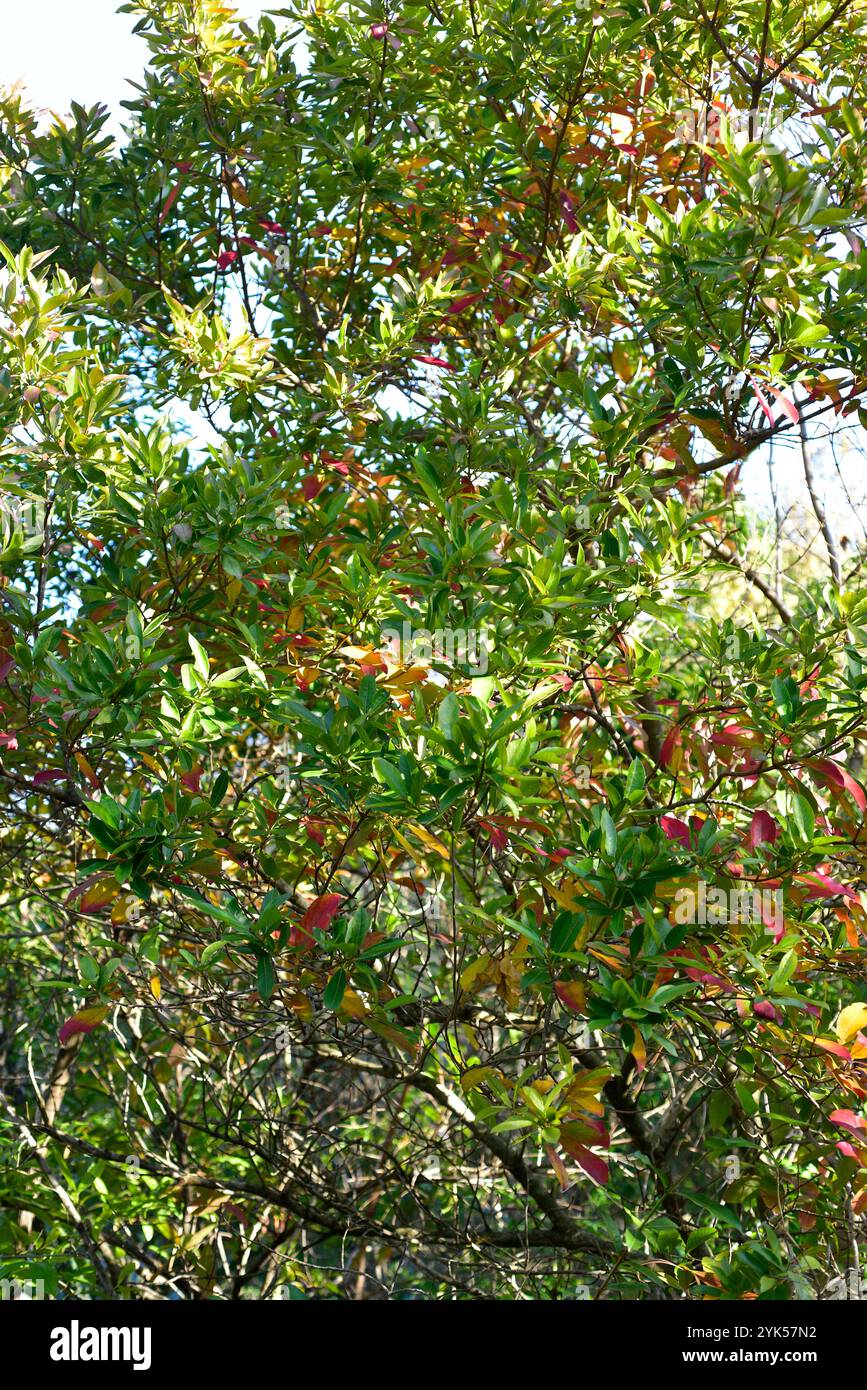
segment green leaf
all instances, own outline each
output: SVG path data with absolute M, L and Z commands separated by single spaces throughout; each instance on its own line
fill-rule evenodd
M 378 779 L 398 795 L 405 798 L 407 794 L 407 788 L 401 773 L 393 764 L 381 757 L 374 757 L 372 761 L 373 770 Z
M 194 667 L 203 680 L 207 681 L 209 673 L 209 660 L 204 649 L 194 636 L 188 632 L 188 642 L 194 658 Z
M 176 890 L 191 902 L 201 911 L 212 917 L 227 923 L 244 932 L 249 931 L 250 923 L 237 909 L 229 909 L 212 903 L 196 890 L 180 884 Z
M 323 993 L 323 1006 L 330 1011 L 336 1011 L 341 1004 L 347 985 L 347 979 L 345 970 L 339 967 L 330 978 Z
M 260 996 L 265 1002 L 270 998 L 276 986 L 276 974 L 273 962 L 269 956 L 260 954 L 257 959 L 257 989 Z
M 601 813 L 600 822 L 603 835 L 603 840 L 607 856 L 612 859 L 616 858 L 618 839 L 617 828 L 609 812 L 604 807 Z
M 202 952 L 200 958 L 200 963 L 203 967 L 207 967 L 222 956 L 227 948 L 231 943 L 231 939 L 227 938 L 222 938 L 207 945 Z
M 454 741 L 456 735 L 459 710 L 456 694 L 449 692 L 440 703 L 437 714 L 438 724 L 447 740 Z
M 626 783 L 626 797 L 631 802 L 641 801 L 646 785 L 646 776 L 644 766 L 640 759 L 634 759 L 630 765 Z
M 811 843 L 814 835 L 815 821 L 814 813 L 811 805 L 804 797 L 797 793 L 793 793 L 793 814 L 795 825 L 802 840 Z

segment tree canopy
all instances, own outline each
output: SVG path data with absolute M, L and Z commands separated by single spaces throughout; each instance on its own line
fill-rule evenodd
M 858 1296 L 867 1194 L 867 988 L 865 984 L 865 528 L 844 534 L 824 491 L 833 443 L 865 425 L 865 5 L 859 0 L 626 0 L 614 5 L 505 0 L 292 4 L 252 22 L 216 0 L 140 0 L 122 6 L 152 55 L 115 139 L 103 106 L 41 120 L 16 90 L 0 99 L 0 864 L 1 1275 L 96 1298 L 805 1298 Z M 775 448 L 777 489 L 804 497 L 808 547 L 745 486 Z

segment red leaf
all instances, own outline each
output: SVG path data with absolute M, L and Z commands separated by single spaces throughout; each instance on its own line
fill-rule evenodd
M 171 189 L 164 203 L 159 215 L 158 224 L 162 224 L 170 211 L 185 181 L 182 179 L 176 182 Z
M 33 776 L 33 783 L 34 787 L 41 786 L 54 781 L 67 780 L 67 773 L 62 769 L 48 769 L 37 773 Z
M 579 229 L 579 225 L 574 215 L 574 201 L 568 191 L 564 189 L 559 193 L 559 199 L 562 217 L 569 231 L 574 234 L 578 233 Z
M 755 812 L 751 822 L 749 837 L 751 848 L 763 843 L 774 843 L 779 837 L 781 832 L 779 826 L 771 816 L 763 809 Z
M 217 258 L 217 264 L 220 270 L 226 270 L 238 257 L 237 251 L 227 250 L 221 252 Z
M 674 753 L 682 746 L 682 731 L 679 725 L 674 725 L 669 732 L 662 745 L 660 752 L 660 764 L 671 769 Z
M 576 1145 L 570 1155 L 576 1160 L 579 1165 L 596 1183 L 603 1185 L 608 1182 L 609 1174 L 608 1164 L 601 1158 L 582 1146 Z
M 606 1148 L 610 1148 L 610 1134 L 604 1122 L 601 1118 L 589 1115 L 584 1115 L 584 1121 L 589 1127 L 596 1132 L 598 1139 L 593 1142 Z
M 810 770 L 825 785 L 837 791 L 848 791 L 862 812 L 867 812 L 867 796 L 861 786 L 846 769 L 828 759 L 812 760 L 806 764 Z
M 841 895 L 858 902 L 858 895 L 850 888 L 837 882 L 818 870 L 814 870 L 809 874 L 794 875 L 797 881 L 808 885 L 807 897 L 811 899 L 822 898 L 829 898 Z
M 458 314 L 482 297 L 482 291 L 467 294 L 453 301 L 448 308 L 446 312 L 450 315 L 454 315 Z
M 858 1152 L 849 1141 L 838 1141 L 835 1146 L 844 1156 L 858 1160 Z
M 774 417 L 766 398 L 763 395 L 754 379 L 750 379 L 753 391 L 767 419 L 771 425 L 775 424 Z
M 708 971 L 695 968 L 686 968 L 684 973 L 691 979 L 704 984 L 714 986 L 727 992 L 736 992 L 736 987 L 720 976 Z
M 65 1021 L 58 1032 L 58 1040 L 63 1046 L 75 1035 L 89 1033 L 100 1023 L 104 1020 L 108 1013 L 108 1007 L 102 1006 L 97 1006 L 80 1010 Z
M 748 747 L 762 740 L 756 731 L 736 724 L 732 724 L 724 727 L 711 735 L 711 743 L 716 746 Z
M 505 851 L 508 847 L 508 836 L 505 830 L 490 821 L 480 818 L 479 823 L 488 833 L 492 847 L 499 853 Z
M 344 476 L 348 476 L 349 472 L 349 467 L 346 461 L 331 454 L 324 450 L 321 455 L 321 462 L 329 466 L 340 473 Z
M 778 944 L 782 939 L 785 932 L 785 918 L 784 913 L 775 900 L 770 907 L 766 906 L 763 896 L 760 914 L 763 923 L 773 935 L 774 942 Z
M 779 1021 L 779 1016 L 777 1011 L 770 1001 L 764 1000 L 754 1001 L 752 1007 L 752 1011 L 755 1016 L 771 1021 L 775 1022 Z
M 769 389 L 772 393 L 785 412 L 794 423 L 798 423 L 800 418 L 798 410 L 793 402 L 774 386 L 769 384 Z
M 867 1121 L 849 1109 L 840 1109 L 832 1112 L 829 1116 L 831 1123 L 848 1130 L 858 1137 L 867 1131 Z
M 325 931 L 339 911 L 344 900 L 343 895 L 336 893 L 328 893 L 318 897 L 307 908 L 299 924 L 299 930 L 310 936 L 314 930 Z
M 570 1180 L 565 1166 L 562 1160 L 554 1148 L 550 1145 L 546 1145 L 545 1151 L 557 1177 L 561 1190 L 564 1191 L 570 1186 Z
M 660 818 L 660 826 L 668 839 L 678 842 L 686 849 L 690 849 L 690 834 L 688 826 L 681 820 L 671 816 L 665 815 Z
M 563 847 L 550 852 L 537 848 L 536 852 L 555 863 L 560 863 L 571 857 L 573 851 Z
M 829 1039 L 814 1037 L 811 1041 L 813 1046 L 840 1058 L 847 1062 L 852 1062 L 852 1057 L 850 1051 L 844 1046 Z
M 309 818 L 304 818 L 302 822 L 308 838 L 317 843 L 320 847 L 324 845 L 325 838 L 324 833 L 319 827 L 319 823 Z
M 302 480 L 302 489 L 304 496 L 307 501 L 313 501 L 325 486 L 325 480 L 319 478 L 314 475 L 309 475 Z
M 435 366 L 451 371 L 455 371 L 458 369 L 444 359 L 439 357 L 427 354 L 414 355 L 414 360 L 428 365 Z

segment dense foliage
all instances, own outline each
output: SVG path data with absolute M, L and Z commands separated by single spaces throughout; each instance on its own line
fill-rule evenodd
M 48 1292 L 123 1298 L 802 1298 L 857 1295 L 867 1175 L 863 740 L 867 739 L 863 547 L 838 537 L 814 474 L 825 438 L 858 425 L 867 378 L 864 135 L 867 10 L 860 0 L 624 0 L 615 6 L 532 0 L 298 5 L 251 24 L 214 0 L 138 0 L 123 7 L 153 53 L 118 142 L 101 107 L 40 123 L 16 92 L 0 102 L 0 427 L 4 524 L 0 598 L 1 1276 L 44 1281 Z M 817 541 L 805 555 L 743 497 L 743 475 L 773 438 L 809 485 Z

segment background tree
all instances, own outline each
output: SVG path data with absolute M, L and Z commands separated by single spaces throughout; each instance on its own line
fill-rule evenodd
M 124 6 L 153 53 L 120 144 L 99 107 L 41 127 L 16 93 L 0 105 L 2 280 L 0 383 L 4 509 L 0 811 L 4 1276 L 45 1279 L 51 1290 L 111 1298 L 414 1297 L 858 1297 L 867 1175 L 864 851 L 864 545 L 839 536 L 819 472 L 825 444 L 863 420 L 865 6 L 857 2 L 644 0 L 597 8 L 529 0 L 290 6 L 252 26 L 216 0 L 144 0 Z M 742 493 L 742 469 L 773 440 L 804 468 L 815 542 L 807 556 L 779 507 L 775 533 Z

